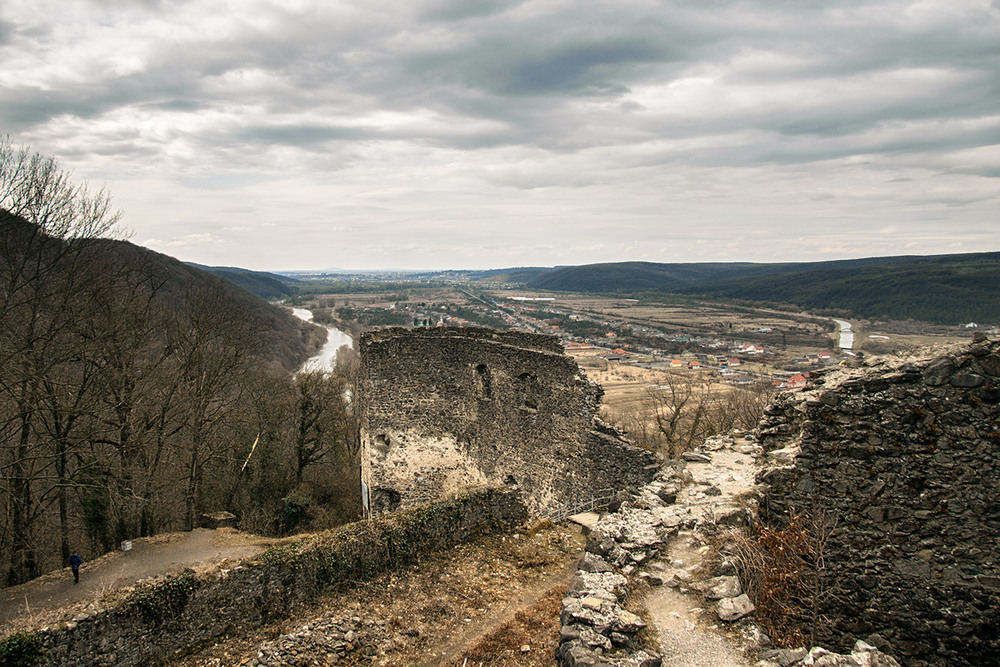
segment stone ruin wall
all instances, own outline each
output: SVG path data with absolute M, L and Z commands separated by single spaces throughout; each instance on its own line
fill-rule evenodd
M 558 340 L 550 336 L 476 328 L 390 329 L 365 333 L 360 338 L 361 374 L 359 394 L 362 446 L 362 477 L 369 489 L 371 509 L 375 512 L 415 506 L 462 488 L 491 482 L 519 487 L 531 511 L 541 516 L 556 516 L 591 499 L 603 490 L 646 484 L 659 467 L 655 455 L 624 440 L 619 433 L 595 419 L 603 390 L 585 377 L 574 360 L 564 354 Z
M 818 640 L 844 649 L 862 638 L 911 665 L 1000 664 L 1000 342 L 978 338 L 970 345 L 821 376 L 802 393 L 785 395 L 770 407 L 759 429 L 759 439 L 776 465 L 759 477 L 767 486 L 762 510 L 765 520 L 781 527 L 791 512 L 809 519 L 822 513 L 837 524 L 826 547 L 829 599 L 819 610 L 831 620 L 817 624 Z

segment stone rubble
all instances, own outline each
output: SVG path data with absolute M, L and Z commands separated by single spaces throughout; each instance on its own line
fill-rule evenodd
M 416 627 L 398 627 L 385 620 L 363 619 L 357 616 L 335 616 L 329 615 L 315 619 L 293 631 L 261 644 L 257 650 L 256 656 L 243 663 L 249 667 L 300 667 L 346 663 L 353 664 L 393 653 L 421 637 L 421 630 Z
M 323 664 L 334 664 L 339 660 L 360 652 L 369 656 L 388 648 L 388 636 L 376 641 L 379 636 L 384 634 L 385 622 L 363 621 L 359 616 L 349 617 L 328 617 L 320 618 L 289 633 L 262 644 L 258 649 L 256 657 L 245 663 L 250 667 L 278 667 Z M 317 659 L 322 659 L 323 663 L 317 663 Z
M 697 547 L 701 557 L 708 551 L 708 539 L 719 536 L 723 529 L 747 525 L 752 510 L 740 496 L 751 486 L 756 467 L 736 455 L 761 460 L 764 450 L 751 437 L 736 433 L 708 439 L 701 448 L 663 467 L 649 484 L 631 493 L 619 493 L 589 535 L 584 552 L 562 602 L 560 641 L 557 657 L 560 666 L 592 665 L 658 667 L 664 658 L 652 650 L 650 638 L 641 636 L 648 624 L 629 609 L 635 582 L 678 589 L 682 594 L 694 591 L 703 600 L 693 608 L 707 619 L 738 624 L 752 616 L 754 607 L 737 576 L 734 564 L 724 560 L 706 578 L 699 561 L 670 560 L 671 548 L 678 540 Z M 745 651 L 763 650 L 757 667 L 812 665 L 827 667 L 890 667 L 899 664 L 870 646 L 860 644 L 851 655 L 836 655 L 821 649 L 769 649 L 769 639 L 747 620 L 738 629 L 748 639 Z M 713 465 L 713 457 L 726 459 L 730 466 L 746 466 L 745 474 L 734 473 L 732 467 Z
M 708 439 L 703 447 L 684 456 L 684 461 L 664 466 L 649 484 L 630 494 L 618 494 L 613 511 L 604 515 L 590 534 L 576 574 L 568 586 L 562 609 L 559 660 L 562 665 L 639 665 L 653 667 L 660 664 L 661 658 L 642 647 L 638 636 L 647 625 L 640 617 L 627 610 L 631 589 L 627 576 L 633 576 L 652 586 L 688 586 L 694 575 L 682 566 L 675 567 L 659 560 L 668 542 L 681 531 L 715 532 L 721 527 L 745 524 L 746 509 L 723 492 L 715 482 L 697 486 L 684 464 L 712 464 L 712 452 L 735 446 L 733 437 Z M 712 600 L 745 600 L 738 579 L 732 575 L 715 578 L 708 586 Z M 756 447 L 741 442 L 740 446 L 752 453 Z
M 761 652 L 761 658 L 754 667 L 900 667 L 899 662 L 863 641 L 858 640 L 850 654 L 836 654 L 820 647 L 814 647 L 808 651 L 804 648 L 792 649 L 777 649 Z

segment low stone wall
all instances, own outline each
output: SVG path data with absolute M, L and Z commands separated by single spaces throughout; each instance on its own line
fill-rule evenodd
M 597 664 L 622 666 L 659 667 L 662 658 L 639 648 L 638 634 L 646 625 L 642 618 L 626 610 L 632 589 L 626 576 L 657 555 L 664 544 L 681 526 L 699 520 L 687 510 L 671 505 L 681 483 L 672 468 L 663 468 L 653 481 L 631 495 L 623 494 L 628 500 L 617 499 L 615 510 L 604 515 L 589 535 L 585 551 L 562 601 L 560 641 L 557 657 L 558 664 L 568 667 Z
M 287 616 L 293 605 L 313 599 L 324 587 L 343 581 L 362 580 L 416 559 L 420 553 L 453 545 L 479 534 L 507 530 L 524 522 L 527 512 L 517 493 L 493 488 L 478 490 L 411 510 L 356 523 L 288 545 L 272 548 L 255 560 L 200 576 L 188 570 L 180 575 L 140 584 L 125 598 L 99 612 L 75 617 L 72 621 L 38 631 L 45 656 L 41 664 L 71 666 L 154 664 L 190 651 L 222 635 L 246 630 Z
M 804 517 L 806 525 L 820 519 L 833 530 L 824 545 L 824 575 L 818 610 L 824 621 L 815 626 L 819 641 L 846 649 L 859 638 L 886 650 L 908 665 L 967 665 L 1000 664 L 1000 342 L 978 338 L 972 344 L 820 376 L 803 393 L 786 395 L 771 406 L 758 434 L 774 465 L 759 478 L 768 485 L 763 506 L 763 519 L 780 528 L 793 513 Z

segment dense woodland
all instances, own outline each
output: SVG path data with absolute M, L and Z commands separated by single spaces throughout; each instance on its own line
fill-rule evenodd
M 203 511 L 231 510 L 246 528 L 275 532 L 293 530 L 304 518 L 327 524 L 349 519 L 357 504 L 357 426 L 348 397 L 357 358 L 345 353 L 333 373 L 292 373 L 326 333 L 219 278 L 120 240 L 119 217 L 106 193 L 75 184 L 55 161 L 2 140 L 0 144 L 0 504 L 0 567 L 9 586 L 66 565 L 73 549 L 90 558 L 115 548 L 122 540 L 196 526 Z

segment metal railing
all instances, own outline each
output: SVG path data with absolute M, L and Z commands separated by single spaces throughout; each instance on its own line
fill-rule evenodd
M 599 491 L 588 500 L 577 504 L 552 517 L 552 520 L 559 521 L 565 521 L 571 516 L 584 512 L 593 511 L 602 511 L 606 509 L 613 497 L 618 493 L 618 489 L 612 488 L 607 488 Z

